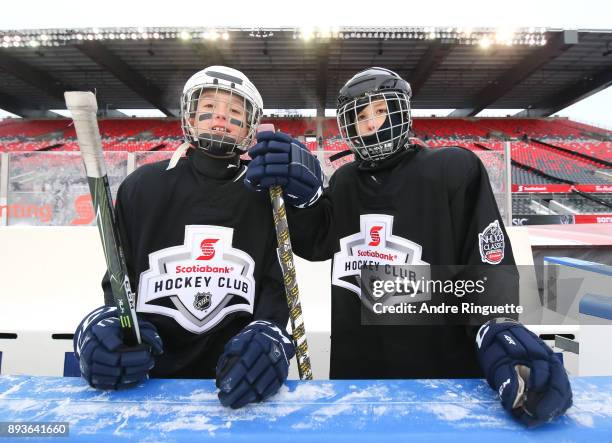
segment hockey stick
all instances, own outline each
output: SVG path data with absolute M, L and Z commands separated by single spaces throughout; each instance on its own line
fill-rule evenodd
M 121 247 L 103 153 L 100 135 L 96 116 L 97 104 L 94 94 L 90 92 L 65 92 L 65 98 L 66 104 L 72 115 L 82 156 L 91 195 L 98 228 L 101 239 L 113 294 L 126 344 L 131 345 L 141 344 L 140 334 L 136 315 L 134 294 L 131 289 L 122 247 Z
M 278 246 L 278 256 L 282 271 L 292 330 L 292 334 L 296 351 L 296 357 L 298 364 L 298 372 L 301 380 L 313 380 L 312 372 L 304 323 L 300 301 L 295 268 L 284 201 L 282 195 L 283 191 L 280 186 L 273 186 L 269 190 L 273 211 L 273 216 Z M 258 127 L 258 132 L 275 132 L 274 124 L 263 124 Z

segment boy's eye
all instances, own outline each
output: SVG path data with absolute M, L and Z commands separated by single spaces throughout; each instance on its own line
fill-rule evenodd
M 381 108 L 377 110 L 376 113 L 378 114 L 382 114 L 386 113 L 386 110 Z

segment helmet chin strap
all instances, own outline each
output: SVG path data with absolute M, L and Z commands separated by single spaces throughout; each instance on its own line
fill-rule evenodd
M 237 144 L 235 138 L 224 136 L 220 136 L 216 134 L 205 134 L 205 137 L 199 136 L 198 139 L 198 148 L 200 149 L 209 155 L 216 158 L 229 158 L 236 155 L 236 149 Z M 232 147 L 229 150 L 227 147 L 228 145 Z
M 182 156 L 192 147 L 198 149 L 208 156 L 218 159 L 229 159 L 238 155 L 240 151 L 237 149 L 232 149 L 231 151 L 221 152 L 217 152 L 213 149 L 209 149 L 215 141 L 198 138 L 198 142 L 197 146 L 193 143 L 185 142 L 179 146 L 172 156 L 166 170 L 170 170 L 174 168 Z M 203 144 L 205 143 L 210 144 L 210 147 Z M 220 143 L 220 139 L 215 142 Z M 215 138 L 215 135 L 211 136 Z M 233 142 L 231 144 L 235 146 Z

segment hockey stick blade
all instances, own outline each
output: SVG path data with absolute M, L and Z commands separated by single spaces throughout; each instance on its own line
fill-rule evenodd
M 96 99 L 93 93 L 89 92 L 73 91 L 75 92 L 65 92 L 65 99 L 67 107 L 71 113 L 76 129 L 79 146 L 85 166 L 86 173 L 88 177 L 97 178 L 101 178 L 107 175 L 105 165 L 101 140 L 96 115 L 98 109 Z

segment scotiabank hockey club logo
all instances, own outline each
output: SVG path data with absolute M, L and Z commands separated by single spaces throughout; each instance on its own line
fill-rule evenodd
M 384 227 L 382 226 L 373 226 L 370 230 L 370 235 L 371 241 L 367 244 L 370 246 L 378 246 L 380 243 L 380 235 L 379 231 Z
M 218 242 L 218 239 L 208 238 L 210 239 L 204 239 L 200 244 L 201 251 L 201 255 L 196 260 L 211 260 L 215 255 L 215 251 L 214 244 Z
M 190 225 L 185 228 L 184 244 L 157 251 L 149 255 L 149 269 L 141 274 L 137 299 L 137 311 L 163 315 L 174 318 L 182 327 L 193 333 L 200 334 L 210 330 L 228 315 L 236 311 L 253 312 L 255 284 L 253 275 L 255 264 L 251 256 L 243 251 L 232 247 L 233 229 L 225 227 L 205 225 Z
M 425 265 L 429 264 L 421 260 L 422 248 L 419 244 L 392 234 L 393 226 L 393 216 L 380 214 L 366 214 L 360 216 L 360 232 L 340 239 L 340 250 L 334 254 L 332 274 L 332 284 L 352 291 L 361 298 L 360 277 L 362 267 L 384 264 L 397 265 L 406 264 Z
M 505 241 L 504 234 L 497 219 L 486 227 L 484 231 L 478 234 L 479 248 L 482 262 L 494 265 L 494 264 L 498 264 L 504 259 Z

